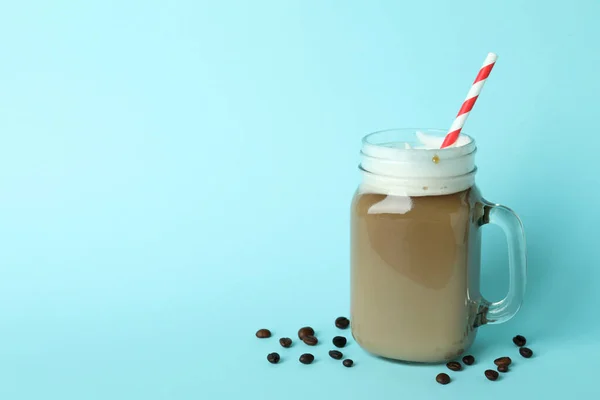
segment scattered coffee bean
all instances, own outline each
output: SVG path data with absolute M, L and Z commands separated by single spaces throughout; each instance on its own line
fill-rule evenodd
M 512 339 L 514 344 L 520 347 L 524 346 L 526 343 L 526 339 L 524 336 L 518 335 Z
M 280 356 L 278 353 L 274 352 L 267 355 L 267 359 L 270 363 L 275 364 L 277 364 L 280 360 Z
M 509 365 L 513 362 L 512 361 L 510 357 L 501 357 L 494 360 L 494 364 L 498 366 L 503 365 Z
M 280 345 L 285 348 L 289 348 L 292 344 L 292 340 L 290 338 L 284 337 L 285 338 L 280 338 L 279 341 Z
M 318 339 L 314 336 L 310 335 L 307 335 L 302 337 L 302 339 L 304 343 L 310 346 L 314 346 L 318 343 Z
M 475 360 L 475 358 L 471 355 L 467 355 L 462 358 L 463 363 L 467 365 L 471 365 L 474 364 Z
M 353 366 L 353 360 L 349 359 L 345 359 L 342 364 L 346 367 L 348 367 L 348 368 Z
M 497 367 L 498 372 L 500 372 L 505 373 L 509 371 L 509 369 L 508 365 L 502 364 Z
M 489 369 L 485 371 L 485 374 L 486 378 L 492 381 L 496 381 L 498 379 L 499 375 L 498 371 L 490 370 Z
M 527 347 L 522 347 L 519 349 L 519 353 L 525 358 L 529 358 L 532 357 L 533 353 L 533 351 Z
M 343 357 L 343 353 L 339 351 L 335 350 L 331 350 L 330 352 L 329 350 L 329 355 L 334 359 L 339 360 Z
M 451 380 L 449 376 L 445 373 L 441 373 L 436 376 L 436 381 L 441 384 L 444 385 L 448 384 Z
M 302 328 L 298 331 L 298 338 L 302 340 L 304 336 L 314 336 L 315 332 L 313 329 L 313 328 L 307 326 Z
M 309 353 L 305 353 L 300 356 L 299 361 L 304 364 L 310 364 L 314 361 L 314 357 L 313 355 Z
M 271 337 L 271 332 L 267 329 L 259 329 L 256 333 L 256 337 L 261 338 L 267 338 Z
M 462 367 L 460 363 L 455 361 L 450 361 L 452 362 L 448 362 L 446 365 L 450 370 L 455 371 L 459 371 L 463 368 Z
M 337 336 L 333 338 L 332 342 L 335 346 L 339 348 L 343 348 L 346 344 L 347 343 L 347 339 L 345 337 L 339 336 Z
M 347 329 L 350 323 L 350 321 L 345 317 L 338 317 L 335 321 L 335 326 L 340 329 Z

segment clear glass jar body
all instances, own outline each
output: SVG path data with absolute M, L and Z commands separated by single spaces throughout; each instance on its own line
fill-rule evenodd
M 474 341 L 477 327 L 488 322 L 502 322 L 512 317 L 518 308 L 524 288 L 524 239 L 520 222 L 513 212 L 497 220 L 516 223 L 505 229 L 513 244 L 518 243 L 516 262 L 511 264 L 511 289 L 503 304 L 487 302 L 480 293 L 481 228 L 489 222 L 495 206 L 483 199 L 474 181 L 476 169 L 474 164 L 475 144 L 468 136 L 469 143 L 450 149 L 417 149 L 410 142 L 415 130 L 399 130 L 373 134 L 365 138 L 361 163 L 362 181 L 352 200 L 351 215 L 351 316 L 353 337 L 361 347 L 376 355 L 411 362 L 440 362 L 455 358 L 468 349 Z M 444 133 L 430 130 L 427 134 L 441 140 Z

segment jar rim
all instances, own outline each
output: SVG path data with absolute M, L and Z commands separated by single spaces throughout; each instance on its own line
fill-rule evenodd
M 394 147 L 393 143 L 408 143 L 419 144 L 417 140 L 420 131 L 441 144 L 448 130 L 433 128 L 393 128 L 373 132 L 366 135 L 362 138 L 362 148 L 361 152 L 371 157 L 397 160 L 437 156 L 444 159 L 450 159 L 464 156 L 476 151 L 476 143 L 475 139 L 467 134 L 461 133 L 466 142 L 464 145 L 444 148 L 417 148 L 413 145 L 408 148 Z

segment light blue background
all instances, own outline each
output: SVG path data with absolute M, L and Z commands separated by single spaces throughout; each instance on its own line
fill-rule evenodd
M 600 141 L 598 131 L 600 4 L 597 0 L 557 1 L 140 1 L 4 1 L 0 18 L 0 399 L 189 399 L 232 398 L 264 399 L 379 398 L 515 398 L 598 394 L 596 374 L 600 344 L 597 239 Z M 305 346 L 281 349 L 275 339 L 260 341 L 253 336 L 257 328 L 270 327 L 276 337 L 293 336 L 300 326 L 312 324 L 326 343 L 335 332 L 333 318 L 348 313 L 348 204 L 358 180 L 356 168 L 361 136 L 375 130 L 406 126 L 448 127 L 488 51 L 501 57 L 465 129 L 478 139 L 478 183 L 487 198 L 513 207 L 525 222 L 529 253 L 529 286 L 522 312 L 508 324 L 482 328 L 473 351 L 480 363 L 453 376 L 453 384 L 443 387 L 433 381 L 441 366 L 415 367 L 386 362 L 367 355 L 353 342 L 345 351 L 357 364 L 350 370 L 327 358 L 327 343 L 312 349 L 319 360 L 310 367 L 296 362 Z M 497 228 L 486 228 L 482 290 L 491 300 L 502 298 L 507 284 L 505 239 Z M 499 355 L 514 356 L 514 370 L 495 383 L 486 381 L 482 371 Z M 527 336 L 536 358 L 523 361 L 510 341 L 517 332 Z M 267 364 L 266 353 L 276 350 L 283 356 L 280 366 Z

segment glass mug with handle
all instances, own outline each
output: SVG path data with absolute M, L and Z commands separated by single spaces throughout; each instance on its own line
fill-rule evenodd
M 375 355 L 410 362 L 441 362 L 455 358 L 467 350 L 474 341 L 477 328 L 482 325 L 502 323 L 513 317 L 520 307 L 525 290 L 526 276 L 526 252 L 524 231 L 518 216 L 508 208 L 484 200 L 475 184 L 475 140 L 463 134 L 453 147 L 439 149 L 446 132 L 442 130 L 397 129 L 372 133 L 363 139 L 360 169 L 362 179 L 353 199 L 351 209 L 351 310 L 352 334 L 361 347 Z M 484 299 L 480 293 L 481 229 L 488 223 L 499 225 L 507 236 L 509 255 L 509 292 L 501 301 L 492 303 Z

